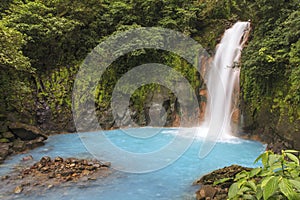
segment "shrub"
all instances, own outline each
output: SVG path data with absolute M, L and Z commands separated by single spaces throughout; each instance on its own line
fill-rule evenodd
M 271 151 L 267 151 L 260 155 L 255 161 L 256 162 L 261 161 L 263 166 L 261 167 L 255 168 L 250 171 L 243 171 L 237 174 L 234 179 L 234 183 L 230 187 L 228 193 L 228 198 L 233 200 L 237 199 L 262 200 L 282 199 L 295 200 L 300 199 L 300 176 L 299 156 L 294 155 L 300 152 L 293 150 L 282 150 L 282 154 L 275 154 Z M 228 181 L 228 179 L 216 181 L 219 183 Z

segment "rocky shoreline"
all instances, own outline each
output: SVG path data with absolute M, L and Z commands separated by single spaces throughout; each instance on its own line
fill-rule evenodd
M 235 177 L 236 174 L 244 170 L 250 172 L 251 168 L 244 167 L 237 165 L 231 165 L 231 166 L 220 169 L 213 171 L 210 173 L 201 177 L 201 178 L 197 180 L 192 184 L 196 185 L 200 185 L 200 189 L 196 192 L 196 199 L 199 200 L 222 200 L 227 199 L 227 196 L 229 188 L 233 183 L 233 180 L 230 180 L 223 183 L 217 184 L 219 185 L 214 185 L 214 182 L 219 180 L 223 178 L 231 178 Z
M 33 193 L 37 191 L 46 190 L 57 186 L 69 184 L 75 184 L 80 181 L 81 183 L 95 180 L 99 178 L 103 178 L 109 176 L 112 172 L 109 162 L 101 162 L 97 160 L 93 160 L 73 158 L 66 158 L 64 159 L 60 157 L 52 158 L 45 156 L 40 159 L 40 161 L 33 164 L 25 167 L 23 166 L 8 175 L 1 177 L 1 183 L 7 187 L 0 190 L 2 194 L 7 196 L 16 195 L 22 193 L 28 194 L 29 193 Z M 28 162 L 32 161 L 32 156 L 28 156 L 23 158 L 23 162 Z
M 228 190 L 232 184 L 232 180 L 227 181 L 218 185 L 214 185 L 214 182 L 224 178 L 233 178 L 238 173 L 244 170 L 250 172 L 251 168 L 244 167 L 236 165 L 232 165 L 230 166 L 215 170 L 197 180 L 192 184 L 196 185 L 200 185 L 200 189 L 196 193 L 196 200 L 220 200 L 227 199 Z M 266 141 L 258 135 L 248 134 L 244 134 L 237 136 L 247 140 L 252 140 L 267 144 L 266 150 L 271 150 L 275 153 L 280 154 L 282 150 L 292 149 L 291 145 L 286 142 L 278 137 L 274 138 L 274 140 L 267 143 L 263 142 Z

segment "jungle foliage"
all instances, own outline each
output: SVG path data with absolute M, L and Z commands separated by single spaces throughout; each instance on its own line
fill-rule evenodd
M 250 171 L 243 171 L 237 174 L 233 177 L 234 183 L 230 187 L 228 193 L 228 198 L 233 200 L 237 199 L 262 200 L 282 199 L 295 200 L 300 198 L 299 158 L 296 154 L 300 152 L 293 150 L 282 150 L 281 154 L 276 154 L 271 151 L 267 151 L 261 154 L 255 161 L 256 162 L 260 161 L 263 166 L 261 167 L 254 168 Z M 222 179 L 216 182 L 216 184 L 222 183 L 227 181 L 232 178 L 225 178 L 227 179 Z
M 208 52 L 212 54 L 225 29 L 237 21 L 251 19 L 253 28 L 249 43 L 245 49 L 242 58 L 242 72 L 241 76 L 242 98 L 245 103 L 245 112 L 255 120 L 262 107 L 267 107 L 270 116 L 275 115 L 284 117 L 288 116 L 290 123 L 298 120 L 300 115 L 300 72 L 299 68 L 300 56 L 300 44 L 299 39 L 300 31 L 299 4 L 298 0 L 216 0 L 185 1 L 181 0 L 77 0 L 2 0 L 0 6 L 0 71 L 1 115 L 4 120 L 24 120 L 36 124 L 46 123 L 35 116 L 46 110 L 51 109 L 51 120 L 56 120 L 64 115 L 68 114 L 67 118 L 71 118 L 71 93 L 75 75 L 82 61 L 94 47 L 109 36 L 136 27 L 164 27 L 179 31 L 191 37 L 200 43 Z M 97 106 L 99 110 L 107 110 L 110 104 L 112 90 L 117 80 L 125 73 L 134 67 L 145 63 L 156 62 L 168 65 L 182 73 L 191 83 L 195 90 L 203 86 L 197 71 L 178 55 L 159 50 L 147 49 L 125 55 L 120 58 L 110 66 L 103 76 L 95 96 Z M 132 99 L 139 109 L 143 109 L 143 105 L 149 90 L 156 90 L 158 86 L 149 85 L 137 90 Z

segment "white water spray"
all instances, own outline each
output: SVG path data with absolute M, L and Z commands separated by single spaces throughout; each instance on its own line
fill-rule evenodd
M 233 102 L 235 93 L 238 94 L 239 84 L 239 77 L 240 71 L 238 67 L 238 63 L 240 59 L 242 49 L 247 39 L 250 26 L 250 22 L 237 22 L 233 27 L 225 31 L 223 38 L 218 46 L 212 63 L 206 77 L 207 81 L 207 88 L 209 93 L 205 116 L 204 126 L 208 127 L 208 139 L 214 140 L 222 138 L 224 139 L 231 136 L 233 132 L 231 125 L 231 119 L 234 107 Z

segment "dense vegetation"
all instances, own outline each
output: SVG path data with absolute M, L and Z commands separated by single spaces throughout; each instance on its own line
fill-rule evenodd
M 249 43 L 242 56 L 242 109 L 245 116 L 245 125 L 254 130 L 265 132 L 272 131 L 291 141 L 295 139 L 298 128 L 300 113 L 300 45 L 299 38 L 300 34 L 299 5 L 298 0 L 251 0 L 201 0 L 195 1 L 173 0 L 169 1 L 139 0 L 134 1 L 128 0 L 2 0 L 0 7 L 1 16 L 0 25 L 0 72 L 1 76 L 0 85 L 0 101 L 1 121 L 20 121 L 36 125 L 46 130 L 74 131 L 71 112 L 71 97 L 74 78 L 82 61 L 95 46 L 110 35 L 132 28 L 158 26 L 180 31 L 198 41 L 209 53 L 213 53 L 215 47 L 225 29 L 238 20 L 246 20 L 251 19 L 253 28 Z M 99 116 L 106 116 L 102 123 L 108 124 L 107 129 L 114 125 L 110 114 L 110 101 L 112 90 L 118 78 L 135 66 L 146 63 L 156 62 L 168 65 L 181 72 L 191 83 L 196 91 L 203 86 L 198 73 L 184 60 L 177 55 L 162 51 L 148 49 L 130 53 L 118 59 L 105 73 L 102 80 L 99 84 L 95 99 Z M 146 111 L 144 104 L 147 100 L 150 90 L 160 90 L 158 85 L 148 85 L 136 91 L 132 98 L 137 111 L 141 114 L 136 117 L 138 123 L 146 125 L 144 116 Z M 171 94 L 172 104 L 176 103 L 176 99 Z M 279 127 L 290 127 L 283 130 Z
M 297 135 L 299 135 L 300 105 L 300 64 L 300 54 L 299 41 L 300 33 L 299 2 L 295 1 L 257 1 L 256 7 L 257 11 L 254 25 L 255 27 L 251 42 L 245 50 L 242 58 L 243 62 L 242 77 L 242 88 L 243 94 L 245 116 L 247 117 L 246 126 L 255 127 L 259 134 L 265 133 L 265 135 L 269 135 L 269 143 L 274 136 L 273 133 L 280 132 L 280 137 L 295 143 L 298 149 L 300 146 Z
M 227 178 L 222 179 L 215 182 L 215 184 L 219 184 L 234 179 L 234 183 L 230 186 L 228 194 L 228 199 L 251 199 L 255 200 L 282 199 L 294 200 L 300 198 L 299 160 L 299 156 L 294 155 L 300 152 L 293 150 L 286 150 L 281 152 L 281 154 L 275 154 L 271 151 L 267 151 L 262 154 L 257 158 L 255 162 L 262 161 L 263 167 L 254 168 L 250 171 L 242 171 L 235 175 L 235 177 Z

